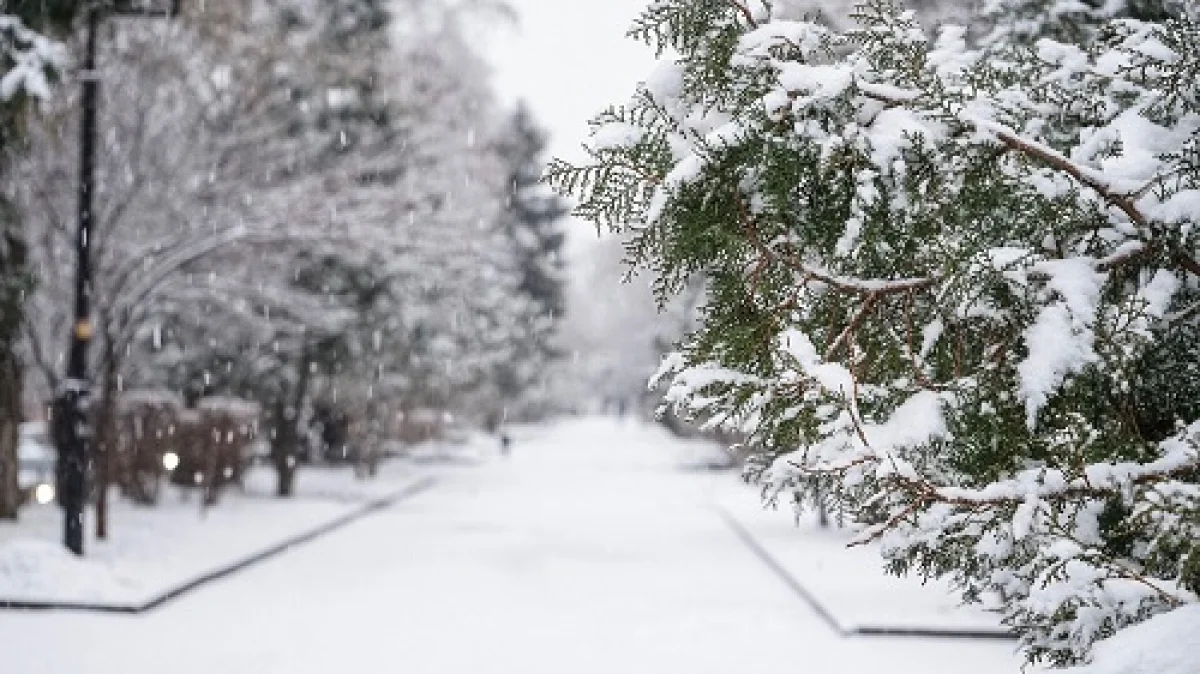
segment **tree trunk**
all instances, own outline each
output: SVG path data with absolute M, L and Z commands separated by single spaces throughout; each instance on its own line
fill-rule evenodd
M 377 477 L 381 451 L 385 435 L 382 420 L 387 416 L 386 405 L 378 401 L 373 401 L 367 404 L 365 412 L 366 418 L 359 421 L 357 425 L 362 431 L 354 434 L 354 442 L 358 448 L 355 454 L 355 472 L 358 479 L 373 478 Z
M 273 451 L 278 477 L 277 496 L 284 498 L 291 497 L 294 492 L 294 485 L 299 453 L 304 434 L 302 426 L 304 405 L 306 401 L 311 372 L 311 360 L 306 350 L 300 361 L 297 382 L 291 401 L 287 401 L 287 395 L 281 395 L 276 403 L 276 417 L 277 430 Z
M 277 473 L 277 497 L 286 498 L 293 496 L 297 460 L 296 455 L 299 441 L 298 426 L 299 414 L 294 410 L 289 410 L 289 404 L 282 398 L 275 402 L 274 417 L 275 432 L 271 442 L 272 460 Z
M 102 384 L 95 417 L 93 421 L 95 430 L 94 455 L 94 475 L 96 494 L 96 536 L 98 540 L 108 540 L 108 499 L 116 450 L 117 434 L 116 422 L 117 388 L 116 363 L 111 354 L 106 354 L 105 364 L 102 374 Z
M 19 430 L 23 415 L 23 368 L 16 347 L 24 315 L 24 303 L 28 288 L 27 247 L 20 236 L 13 233 L 19 227 L 8 200 L 0 197 L 0 224 L 5 230 L 0 246 L 0 519 L 16 519 L 21 503 L 19 480 Z
M 3 348 L 0 352 L 0 520 L 16 520 L 21 502 L 21 496 L 18 476 L 19 466 L 18 448 L 19 444 L 19 428 L 22 417 L 22 401 L 23 385 L 21 364 L 15 353 L 9 348 Z
M 302 376 L 298 385 L 298 390 L 293 400 L 289 401 L 282 395 L 275 401 L 273 413 L 275 434 L 271 442 L 273 463 L 277 473 L 277 497 L 286 498 L 293 496 L 295 479 L 298 463 L 298 458 L 302 437 L 301 420 L 301 408 L 304 398 L 304 391 L 307 387 L 307 376 Z
M 294 457 L 289 457 L 291 464 L 277 465 L 278 476 L 277 487 L 277 496 L 280 498 L 291 498 L 294 494 L 294 490 L 296 469 L 296 465 Z
M 818 523 L 821 528 L 829 528 L 829 516 L 824 497 L 822 488 L 818 486 L 815 488 L 814 499 L 818 517 Z

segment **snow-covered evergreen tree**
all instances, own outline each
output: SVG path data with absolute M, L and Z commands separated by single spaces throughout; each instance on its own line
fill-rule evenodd
M 522 103 L 512 115 L 506 128 L 501 131 L 499 150 L 509 170 L 508 191 L 501 227 L 515 243 L 521 273 L 520 290 L 539 304 L 542 314 L 553 317 L 560 317 L 565 313 L 563 245 L 566 237 L 561 226 L 570 209 L 559 196 L 548 190 L 540 180 L 546 164 L 544 155 L 547 143 L 545 132 L 539 128 L 528 109 Z
M 557 376 L 556 367 L 562 355 L 562 348 L 558 341 L 559 329 L 566 312 L 566 290 L 563 221 L 570 209 L 562 199 L 540 181 L 546 165 L 543 154 L 547 143 L 545 132 L 539 128 L 528 109 L 522 103 L 498 133 L 497 150 L 508 172 L 504 209 L 500 216 L 499 227 L 505 238 L 519 279 L 517 291 L 529 302 L 531 315 L 524 319 L 528 326 L 526 339 L 517 346 L 517 353 L 497 374 L 501 391 L 513 413 L 541 413 L 553 406 L 551 380 Z
M 655 0 L 631 31 L 661 53 L 661 64 L 630 101 L 595 119 L 587 164 L 553 166 L 548 176 L 559 189 L 580 199 L 579 214 L 631 233 L 630 262 L 657 271 L 659 293 L 670 296 L 700 272 L 709 287 L 702 325 L 662 367 L 670 404 L 744 433 L 755 456 L 750 472 L 774 493 L 806 508 L 817 498 L 862 526 L 860 541 L 880 541 L 891 570 L 950 577 L 969 600 L 997 605 L 1021 636 L 1029 658 L 1061 665 L 1085 659 L 1093 641 L 1149 617 L 1197 600 L 1200 592 L 1200 354 L 1195 347 L 1200 313 L 1200 60 L 1194 48 L 1200 32 L 1193 4 L 1168 17 L 1100 18 L 1095 30 L 996 32 L 974 45 L 963 28 L 944 26 L 933 38 L 892 0 L 868 0 L 855 13 L 856 26 L 843 32 L 789 13 L 789 3 L 758 0 Z M 1035 5 L 1002 0 L 994 10 Z
M 1075 42 L 1086 42 L 1094 38 L 1098 29 L 1107 21 L 1128 18 L 1146 21 L 1161 21 L 1180 17 L 1187 0 L 984 0 L 981 9 L 982 17 L 992 32 L 988 40 L 1033 41 L 1042 38 L 1051 38 Z

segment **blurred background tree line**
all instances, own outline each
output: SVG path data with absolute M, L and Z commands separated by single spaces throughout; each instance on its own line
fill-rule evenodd
M 291 494 L 296 466 L 312 453 L 312 428 L 328 428 L 324 438 L 374 455 L 390 441 L 450 418 L 477 425 L 541 418 L 558 410 L 564 351 L 559 332 L 565 314 L 564 205 L 539 184 L 545 136 L 526 109 L 507 110 L 492 94 L 489 71 L 464 32 L 485 6 L 429 0 L 211 0 L 185 4 L 172 22 L 112 16 L 103 24 L 97 77 L 102 81 L 95 230 L 92 242 L 94 481 L 123 483 L 135 463 L 132 435 L 176 429 L 180 416 L 206 410 L 240 419 L 269 445 L 280 496 Z M 27 95 L 9 96 L 0 111 L 4 243 L 0 258 L 0 517 L 15 517 L 20 493 L 15 481 L 19 420 L 38 419 L 61 383 L 71 328 L 79 143 L 78 73 L 69 57 L 60 64 L 49 96 L 30 106 Z M 77 53 L 84 35 L 76 2 L 9 2 L 3 10 Z

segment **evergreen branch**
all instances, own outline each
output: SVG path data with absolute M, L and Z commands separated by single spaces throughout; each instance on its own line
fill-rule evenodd
M 727 0 L 728 3 L 743 17 L 750 28 L 757 28 L 759 25 L 749 8 L 740 0 Z
M 1200 471 L 1200 454 L 1193 453 L 1190 457 L 1156 461 L 1162 465 L 1146 464 L 1129 469 L 1129 474 L 1122 479 L 1112 479 L 1096 485 L 1084 472 L 1079 479 L 1048 487 L 1044 481 L 1033 488 L 1014 480 L 994 482 L 983 489 L 941 486 L 925 478 L 906 475 L 896 472 L 880 477 L 881 481 L 897 487 L 921 500 L 924 506 L 942 504 L 978 509 L 1022 505 L 1032 498 L 1053 502 L 1123 497 L 1130 487 L 1148 487 L 1168 481 L 1188 478 Z M 886 459 L 894 461 L 890 454 L 882 455 L 870 449 L 864 434 L 860 432 L 860 439 L 868 449 L 867 453 L 842 463 L 812 466 L 805 466 L 790 460 L 789 464 L 803 475 L 845 475 L 850 470 L 883 463 Z M 1092 467 L 1112 467 L 1114 464 L 1093 464 Z
M 1089 562 L 1096 562 L 1118 577 L 1128 579 L 1143 585 L 1155 593 L 1170 606 L 1177 606 L 1183 603 L 1181 598 L 1160 587 L 1144 574 L 1108 554 L 1092 545 L 1087 544 L 1067 528 L 1059 523 L 1055 522 L 1053 528 L 1057 534 L 1077 545 L 1081 550 L 1093 553 L 1088 559 Z
M 1155 228 L 1136 202 L 1169 177 L 1170 173 L 1159 174 L 1138 189 L 1127 193 L 1116 190 L 1098 173 L 1072 160 L 1047 145 L 1022 137 L 1004 125 L 988 120 L 961 113 L 955 116 L 964 123 L 991 134 L 999 140 L 1005 148 L 1038 160 L 1067 175 L 1096 193 L 1106 202 L 1120 210 L 1144 232 L 1152 236 Z M 857 82 L 859 93 L 891 108 L 909 104 L 920 96 L 917 92 L 865 82 Z M 1193 275 L 1200 276 L 1200 262 L 1183 250 L 1174 247 L 1171 258 L 1181 267 Z M 1141 249 L 1103 260 L 1098 269 L 1110 269 L 1150 251 Z
M 1007 146 L 1027 156 L 1037 159 L 1070 176 L 1080 183 L 1090 188 L 1106 201 L 1123 212 L 1137 225 L 1145 230 L 1151 229 L 1148 219 L 1138 208 L 1130 196 L 1116 191 L 1095 172 L 1071 160 L 1059 152 L 1041 143 L 1021 137 L 1010 129 L 998 123 L 967 115 L 959 115 L 959 119 L 980 130 L 990 133 Z
M 756 228 L 744 203 L 739 196 L 740 209 L 743 219 L 743 228 L 755 249 L 762 255 L 771 261 L 780 263 L 802 276 L 802 286 L 815 281 L 846 293 L 870 296 L 879 296 L 909 292 L 932 287 L 941 281 L 938 276 L 894 279 L 862 279 L 833 275 L 824 270 L 800 261 L 793 250 L 784 255 L 779 255 L 758 237 Z
M 823 356 L 824 360 L 828 361 L 833 359 L 846 341 L 852 338 L 860 326 L 871 312 L 882 295 L 879 291 L 869 294 L 852 319 L 826 350 Z
M 1131 194 L 1125 194 L 1115 190 L 1095 172 L 1082 166 L 1046 145 L 1020 137 L 1016 133 L 1000 124 L 960 114 L 960 119 L 983 131 L 991 133 L 1005 145 L 1021 153 L 1039 160 L 1068 175 L 1094 191 L 1104 200 L 1124 213 L 1131 221 L 1145 232 L 1152 233 L 1155 228 L 1136 204 L 1140 190 Z M 1173 249 L 1172 259 L 1191 274 L 1200 276 L 1200 262 L 1182 250 Z
M 879 296 L 904 293 L 930 288 L 942 281 L 938 276 L 892 279 L 862 279 L 833 275 L 821 269 L 803 263 L 793 262 L 794 269 L 803 276 L 806 284 L 815 281 L 847 293 L 871 296 Z
M 1097 261 L 1096 265 L 1096 269 L 1100 271 L 1108 271 L 1150 255 L 1155 248 L 1138 241 L 1128 245 L 1120 248 L 1112 254 Z
M 1188 319 L 1193 316 L 1200 315 L 1200 301 L 1198 301 L 1178 311 L 1167 314 L 1163 319 L 1167 324 L 1174 324 Z
M 1177 249 L 1172 253 L 1172 259 L 1183 268 L 1195 276 L 1200 277 L 1200 263 L 1195 258 L 1181 250 Z

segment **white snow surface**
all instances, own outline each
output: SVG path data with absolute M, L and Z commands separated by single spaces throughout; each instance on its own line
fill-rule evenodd
M 754 536 L 758 544 L 820 603 L 842 630 L 870 629 L 913 629 L 980 632 L 990 634 L 1006 632 L 997 614 L 976 606 L 963 606 L 948 582 L 934 579 L 923 581 L 918 577 L 896 577 L 884 573 L 878 545 L 847 547 L 855 537 L 853 530 L 839 527 L 832 521 L 827 529 L 820 527 L 816 517 L 810 513 L 798 519 L 786 506 L 765 510 L 754 492 L 743 490 L 721 493 L 719 508 Z
M 1012 643 L 987 641 L 842 638 L 834 632 L 739 540 L 720 511 L 731 508 L 749 530 L 785 543 L 774 547 L 781 555 L 804 554 L 810 559 L 841 548 L 840 538 L 792 526 L 787 514 L 758 512 L 756 495 L 732 473 L 697 470 L 717 453 L 712 444 L 678 441 L 656 426 L 602 419 L 581 419 L 545 427 L 513 429 L 513 455 L 507 460 L 492 456 L 480 464 L 428 464 L 440 480 L 432 490 L 137 618 L 88 614 L 0 612 L 0 647 L 6 672 L 122 674 L 327 674 L 331 672 L 645 674 L 799 671 L 814 674 L 961 674 L 967 662 L 972 674 L 1017 674 L 1021 667 Z M 822 566 L 792 565 L 811 586 L 828 582 L 851 592 L 854 573 L 870 574 L 879 567 L 831 555 Z M 908 600 L 879 593 L 876 581 L 864 577 L 857 611 Z M 912 591 L 942 592 L 914 584 Z M 902 616 L 901 604 L 886 610 Z M 933 604 L 950 603 L 943 593 Z
M 1190 604 L 1126 629 L 1096 645 L 1092 665 L 1069 670 L 1067 674 L 1197 674 L 1200 670 L 1200 604 Z
M 379 480 L 368 482 L 355 481 L 350 468 L 302 470 L 298 477 L 296 497 L 286 502 L 272 497 L 273 477 L 268 468 L 256 469 L 247 476 L 247 492 L 228 489 L 217 506 L 202 512 L 197 494 L 168 489 L 158 507 L 144 509 L 115 498 L 110 515 L 111 536 L 109 542 L 86 541 L 87 556 L 78 559 L 60 545 L 62 516 L 56 505 L 26 507 L 18 524 L 0 524 L 0 599 L 33 602 L 88 603 L 135 607 L 190 581 L 353 512 L 369 500 L 398 491 L 420 479 L 420 472 L 404 463 L 387 464 Z M 85 530 L 93 534 L 90 512 L 85 518 Z M 0 653 L 4 650 L 0 633 Z
M 1081 257 L 1057 260 L 1048 260 L 1035 265 L 1034 270 L 1049 276 L 1047 287 L 1062 299 L 1043 308 L 1034 324 L 1027 329 L 1025 335 L 1029 356 L 1018 365 L 1021 397 L 1026 401 L 1029 428 L 1035 428 L 1038 413 L 1049 401 L 1069 375 L 1077 373 L 1086 365 L 1095 360 L 1093 326 L 1102 288 L 1108 276 L 1095 270 L 1093 261 Z

